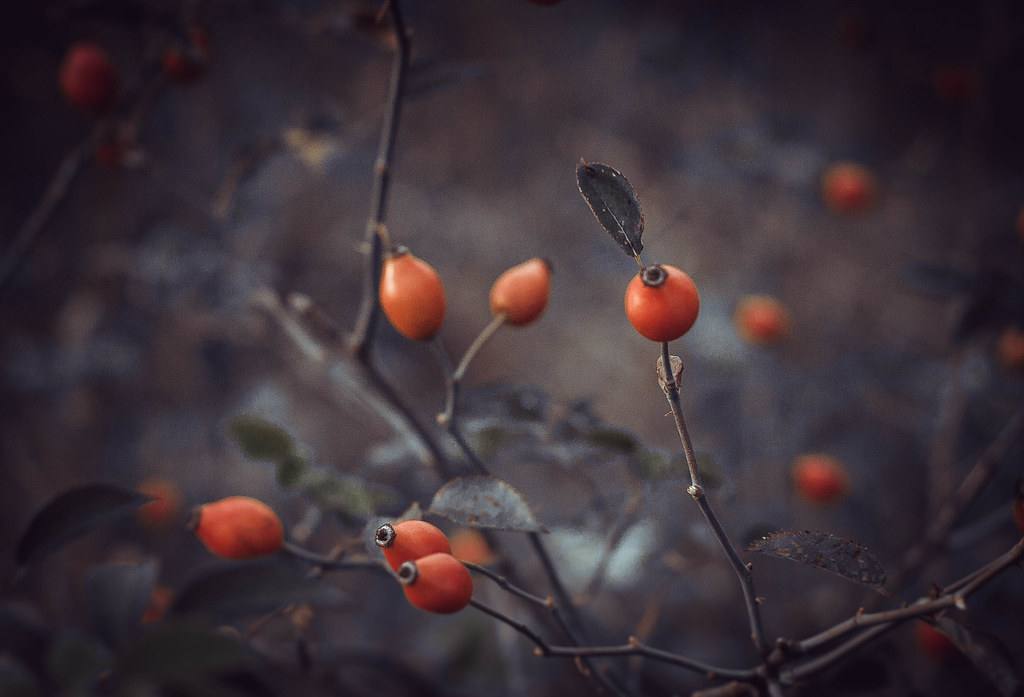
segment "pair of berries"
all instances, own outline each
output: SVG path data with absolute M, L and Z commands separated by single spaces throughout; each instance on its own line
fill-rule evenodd
M 413 606 L 425 611 L 442 614 L 450 614 L 460 611 L 469 604 L 473 593 L 473 580 L 464 564 L 453 556 L 450 543 L 443 531 L 429 523 L 419 520 L 408 520 L 393 524 L 387 523 L 376 529 L 375 542 L 381 549 L 389 565 L 396 573 L 408 600 Z
M 446 312 L 446 296 L 440 276 L 430 264 L 415 256 L 404 247 L 400 247 L 385 259 L 382 271 L 379 293 L 381 308 L 395 329 L 405 337 L 418 341 L 429 341 L 441 330 Z M 506 323 L 516 326 L 528 325 L 540 317 L 547 305 L 550 291 L 551 266 L 544 259 L 534 258 L 504 272 L 493 284 L 490 294 L 490 309 L 495 316 L 504 315 Z

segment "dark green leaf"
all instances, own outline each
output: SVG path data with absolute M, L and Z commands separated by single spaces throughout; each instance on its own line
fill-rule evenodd
M 247 456 L 252 459 L 279 462 L 296 452 L 296 445 L 291 435 L 279 426 L 261 417 L 252 415 L 244 415 L 235 418 L 228 422 L 227 429 L 230 436 L 240 445 Z
M 619 172 L 607 165 L 580 161 L 576 171 L 578 185 L 581 193 L 599 222 L 625 252 L 635 258 L 642 250 L 641 236 L 643 232 L 644 220 L 639 200 L 629 181 Z
M 150 601 L 157 578 L 157 564 L 153 561 L 137 565 L 113 565 L 97 568 L 90 572 L 86 579 L 86 592 L 93 623 L 100 635 L 112 646 L 120 646 L 133 637 L 138 631 L 142 617 Z
M 634 434 L 625 429 L 612 426 L 599 426 L 588 431 L 583 438 L 589 444 L 605 449 L 611 450 L 624 455 L 633 454 L 639 449 L 640 443 Z
M 856 583 L 880 590 L 885 583 L 886 573 L 879 560 L 861 544 L 828 533 L 809 531 L 789 531 L 771 534 L 749 545 L 745 551 L 754 551 L 780 558 L 793 560 L 812 567 L 822 569 L 843 577 Z
M 90 688 L 100 674 L 111 666 L 111 656 L 108 650 L 92 637 L 74 633 L 66 633 L 57 637 L 50 648 L 47 661 L 50 675 L 60 687 L 63 695 L 71 696 L 91 694 Z
M 145 634 L 122 654 L 117 662 L 116 673 L 122 684 L 144 683 L 161 684 L 205 674 L 226 674 L 244 671 L 255 664 L 252 654 L 237 640 L 204 626 L 187 623 L 162 625 L 152 632 Z
M 302 451 L 295 453 L 291 453 L 280 460 L 277 465 L 276 476 L 279 486 L 286 490 L 290 490 L 296 488 L 310 469 L 311 465 L 308 455 Z
M 37 680 L 23 665 L 15 664 L 0 665 L 0 695 L 7 697 L 40 697 L 42 693 Z
M 1013 697 L 1017 692 L 1019 682 L 1014 668 L 1012 655 L 998 639 L 980 631 L 969 629 L 947 617 L 943 617 L 935 624 L 936 628 L 948 637 L 974 664 L 992 683 L 1003 697 Z
M 536 519 L 533 512 L 521 494 L 509 484 L 496 478 L 484 476 L 472 476 L 455 479 L 447 483 L 436 493 L 429 509 L 433 513 L 465 525 L 484 528 L 538 532 L 545 531 Z
M 46 630 L 15 614 L 9 610 L 0 610 L 0 653 L 7 653 L 19 660 L 27 666 L 36 669 L 40 668 L 44 659 L 44 653 L 50 638 Z
M 340 515 L 348 520 L 363 520 L 375 514 L 378 510 L 392 505 L 398 497 L 393 491 L 380 485 L 372 484 L 356 477 L 344 475 L 327 469 L 318 468 L 308 470 L 294 487 L 299 489 L 318 506 L 323 509 Z
M 105 484 L 92 484 L 73 489 L 57 496 L 41 509 L 31 521 L 19 540 L 16 550 L 16 560 L 22 564 L 35 560 L 57 549 L 96 526 L 132 511 L 147 502 L 150 498 L 132 490 Z
M 236 563 L 219 566 L 198 576 L 180 591 L 170 609 L 171 614 L 180 615 L 192 613 L 207 614 L 226 614 L 267 612 L 286 605 L 301 603 L 332 606 L 342 605 L 347 597 L 338 589 L 320 580 L 309 578 L 298 569 L 273 561 L 263 561 L 248 563 Z

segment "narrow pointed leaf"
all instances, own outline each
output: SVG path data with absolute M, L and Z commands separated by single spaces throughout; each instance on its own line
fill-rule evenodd
M 113 646 L 123 645 L 137 633 L 143 616 L 152 596 L 153 589 L 156 584 L 158 568 L 156 563 L 152 561 L 138 565 L 122 564 L 106 566 L 91 570 L 86 579 L 86 592 L 90 613 L 95 627 L 103 639 Z
M 745 551 L 754 551 L 780 558 L 793 560 L 808 566 L 825 570 L 862 585 L 880 590 L 885 583 L 886 573 L 878 559 L 859 543 L 827 533 L 812 531 L 786 531 L 769 535 L 749 545 Z
M 222 565 L 200 575 L 181 590 L 170 608 L 172 615 L 183 615 L 192 613 L 209 614 L 226 614 L 266 612 L 286 605 L 301 603 L 335 606 L 343 604 L 347 598 L 342 591 L 320 580 L 309 578 L 299 570 L 276 562 L 258 561 L 260 562 Z
M 92 484 L 73 489 L 59 495 L 43 507 L 30 522 L 17 545 L 15 555 L 16 561 L 23 564 L 33 561 L 59 548 L 98 525 L 130 512 L 150 500 L 147 496 L 131 490 L 104 484 Z
M 644 220 L 639 200 L 631 184 L 621 173 L 609 166 L 597 163 L 588 163 L 581 161 L 576 170 L 578 185 L 581 193 L 597 219 L 623 251 L 631 256 L 637 256 L 642 250 L 641 236 L 643 232 Z
M 526 500 L 514 487 L 503 481 L 489 476 L 473 476 L 454 479 L 443 486 L 435 495 L 429 509 L 433 513 L 466 525 L 484 528 L 533 532 L 546 531 L 538 521 Z
M 971 629 L 971 630 L 947 617 L 942 617 L 935 627 L 948 637 L 974 664 L 992 683 L 1003 697 L 1012 697 L 1017 693 L 1019 682 L 1014 668 L 1012 656 L 1005 646 L 993 636 Z

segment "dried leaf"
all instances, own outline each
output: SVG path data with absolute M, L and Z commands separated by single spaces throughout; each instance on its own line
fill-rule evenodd
M 643 246 L 641 240 L 644 224 L 644 219 L 639 200 L 631 184 L 621 173 L 609 166 L 597 163 L 588 163 L 581 161 L 576 171 L 578 185 L 581 193 L 599 222 L 626 254 L 636 257 L 642 250 Z
M 546 531 L 536 519 L 533 512 L 521 494 L 509 484 L 496 478 L 484 476 L 471 476 L 452 480 L 438 490 L 429 508 L 430 512 L 462 524 L 484 528 L 538 532 Z
M 886 580 L 886 573 L 878 559 L 859 543 L 827 533 L 812 531 L 786 531 L 771 534 L 749 545 L 745 551 L 754 551 L 780 558 L 793 560 L 812 567 L 822 569 L 880 591 Z
M 18 542 L 15 557 L 19 563 L 25 564 L 59 548 L 98 525 L 130 512 L 150 500 L 147 496 L 131 490 L 104 484 L 93 484 L 76 488 L 60 494 L 43 507 L 32 519 Z

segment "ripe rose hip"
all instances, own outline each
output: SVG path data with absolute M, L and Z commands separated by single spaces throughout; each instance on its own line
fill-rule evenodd
M 820 505 L 828 505 L 836 502 L 844 496 L 848 488 L 848 476 L 842 464 L 831 456 L 820 453 L 812 453 L 799 456 L 793 463 L 791 472 L 795 488 L 799 496 L 809 503 Z
M 945 661 L 958 653 L 955 643 L 942 632 L 924 620 L 917 620 L 915 624 L 915 639 L 918 646 L 929 658 L 938 661 Z
M 451 553 L 451 546 L 445 533 L 435 526 L 423 520 L 407 520 L 393 524 L 387 523 L 376 529 L 375 542 L 381 549 L 389 565 L 397 572 L 400 566 L 406 561 L 415 560 L 433 553 Z
M 748 343 L 762 345 L 777 342 L 789 334 L 790 324 L 790 316 L 784 305 L 774 297 L 766 295 L 749 295 L 743 297 L 737 305 L 733 318 L 735 326 L 740 336 Z
M 540 258 L 534 258 L 507 270 L 498 277 L 492 286 L 489 299 L 491 312 L 496 316 L 502 314 L 506 315 L 506 323 L 515 326 L 525 326 L 535 321 L 542 315 L 548 304 L 552 269 L 550 263 Z
M 145 480 L 138 488 L 139 492 L 153 499 L 140 507 L 137 512 L 138 519 L 147 527 L 154 530 L 166 529 L 181 512 L 183 503 L 181 492 L 176 483 L 169 479 L 161 477 L 152 477 Z
M 200 27 L 190 27 L 187 31 L 189 42 L 187 46 L 173 46 L 165 51 L 162 58 L 162 70 L 169 78 L 181 84 L 191 84 L 197 82 L 205 73 L 209 64 L 211 43 L 208 35 L 205 30 Z
M 691 278 L 684 272 L 674 266 L 655 264 L 646 267 L 631 280 L 625 294 L 625 311 L 632 326 L 645 338 L 658 342 L 668 342 L 679 338 L 692 327 L 698 316 L 700 305 L 698 291 Z
M 382 309 L 395 329 L 404 336 L 415 341 L 426 341 L 434 337 L 440 330 L 444 321 L 446 309 L 446 297 L 441 279 L 432 266 L 412 254 L 401 246 L 394 254 L 385 259 L 380 283 L 379 300 Z
M 1024 370 L 1024 332 L 1012 325 L 1007 327 L 1000 333 L 996 345 L 996 352 L 999 362 L 1003 369 L 1009 372 L 1018 372 Z
M 851 162 L 838 162 L 829 167 L 822 178 L 821 189 L 823 199 L 830 210 L 843 215 L 854 215 L 866 211 L 874 202 L 877 190 L 877 183 L 874 177 L 864 166 Z
M 233 496 L 199 506 L 195 517 L 194 531 L 197 536 L 212 553 L 223 558 L 237 560 L 258 558 L 271 555 L 279 551 L 283 545 L 283 526 L 275 511 L 259 500 L 243 496 Z
M 407 598 L 413 606 L 425 611 L 442 614 L 451 614 L 459 611 L 468 605 L 473 593 L 473 583 L 469 572 L 464 565 L 451 554 L 443 553 L 434 553 L 413 561 L 407 561 L 400 566 L 397 573 Z
M 72 45 L 66 54 L 59 71 L 59 84 L 62 92 L 69 103 L 83 110 L 94 113 L 103 113 L 113 106 L 118 94 L 118 79 L 115 67 L 108 55 L 101 47 L 89 42 L 80 42 Z
M 452 555 L 461 561 L 482 565 L 490 564 L 494 559 L 494 554 L 483 534 L 474 528 L 460 528 L 451 538 Z

